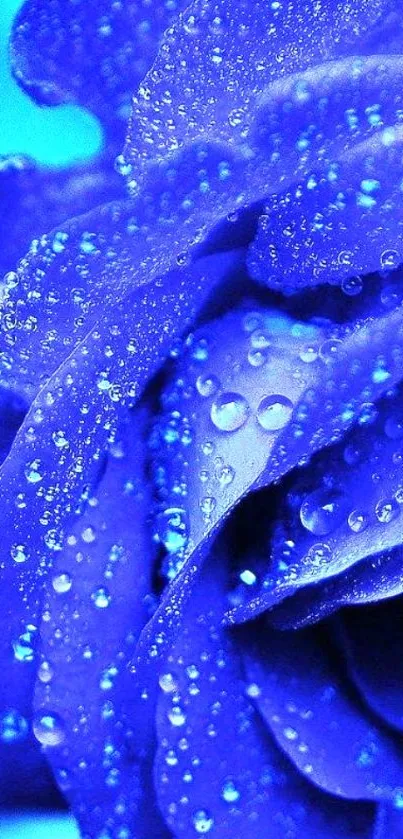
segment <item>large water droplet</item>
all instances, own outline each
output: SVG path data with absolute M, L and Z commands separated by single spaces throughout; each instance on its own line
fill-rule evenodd
M 332 490 L 324 489 L 319 489 L 310 494 L 303 502 L 300 509 L 300 517 L 302 525 L 312 534 L 321 536 L 326 535 L 339 526 L 345 517 L 345 501 L 341 493 Z
M 58 714 L 49 712 L 42 712 L 35 715 L 32 726 L 35 737 L 42 745 L 52 747 L 60 746 L 64 742 L 66 734 L 63 720 Z
M 293 405 L 290 399 L 282 395 L 276 394 L 262 398 L 257 410 L 257 419 L 262 428 L 267 431 L 276 431 L 282 429 L 289 421 L 292 415 L 293 409 Z
M 233 432 L 241 428 L 247 421 L 250 411 L 249 405 L 245 398 L 238 393 L 232 392 L 223 392 L 213 403 L 211 409 L 211 419 L 218 430 L 226 432 Z

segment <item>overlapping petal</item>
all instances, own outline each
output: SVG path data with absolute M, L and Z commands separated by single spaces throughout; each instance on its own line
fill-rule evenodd
M 353 835 L 357 829 L 364 837 L 370 828 L 371 813 L 361 805 L 346 807 L 342 803 L 311 789 L 280 754 L 258 716 L 254 704 L 254 688 L 244 676 L 236 646 L 230 636 L 219 628 L 219 605 L 223 595 L 219 572 L 214 572 L 221 556 L 216 556 L 201 580 L 187 609 L 182 634 L 177 638 L 160 676 L 160 697 L 157 716 L 158 748 L 155 766 L 155 779 L 159 805 L 174 835 L 179 837 L 202 834 L 240 839 L 252 832 L 263 833 L 269 824 L 272 837 L 296 837 L 305 831 L 312 838 Z
M 393 801 L 402 794 L 402 757 L 398 742 L 368 714 L 352 691 L 332 646 L 331 639 L 323 627 L 290 633 L 276 632 L 261 622 L 256 625 L 255 632 L 249 630 L 244 648 L 247 678 L 254 686 L 257 705 L 279 745 L 305 776 L 325 790 L 349 799 L 385 799 Z
M 89 498 L 84 514 L 72 522 L 66 534 L 66 547 L 57 555 L 44 594 L 39 667 L 35 701 L 34 731 L 52 766 L 58 783 L 72 806 L 85 836 L 97 836 L 104 830 L 144 837 L 164 836 L 165 832 L 153 803 L 151 772 L 154 731 L 138 724 L 131 707 L 130 677 L 126 662 L 153 607 L 152 582 L 152 545 L 147 525 L 149 493 L 145 472 L 145 439 L 149 420 L 148 411 L 143 407 L 129 415 L 108 458 L 105 471 Z

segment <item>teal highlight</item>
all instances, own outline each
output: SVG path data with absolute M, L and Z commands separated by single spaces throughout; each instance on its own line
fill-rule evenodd
M 30 812 L 23 815 L 4 814 L 0 814 L 0 833 L 1 839 L 80 839 L 78 830 L 75 821 L 68 815 L 61 813 L 49 813 L 43 814 L 39 812 Z

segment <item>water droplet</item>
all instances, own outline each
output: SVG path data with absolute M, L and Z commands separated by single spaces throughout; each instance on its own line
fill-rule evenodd
M 35 656 L 35 647 L 36 643 L 37 627 L 32 624 L 28 624 L 23 632 L 13 644 L 14 655 L 17 660 L 23 662 L 31 662 Z
M 170 693 L 174 692 L 177 688 L 177 684 L 174 677 L 171 673 L 162 673 L 159 678 L 159 683 L 160 687 L 164 693 Z
M 216 503 L 217 503 L 215 498 L 210 496 L 205 496 L 207 497 L 202 498 L 200 502 L 200 508 L 203 513 L 205 517 L 210 517 L 214 511 L 216 507 Z
M 47 712 L 40 712 L 35 715 L 32 726 L 33 732 L 36 738 L 43 746 L 54 747 L 59 746 L 64 742 L 66 734 L 64 724 L 62 719 L 57 713 L 51 713 Z
M 304 347 L 300 352 L 300 359 L 305 363 L 311 363 L 317 360 L 318 356 L 318 347 L 311 345 Z
M 177 553 L 186 546 L 188 529 L 186 511 L 180 507 L 169 507 L 157 516 L 156 525 L 156 539 L 161 542 L 170 554 Z
M 52 581 L 52 585 L 55 592 L 61 594 L 70 591 L 72 584 L 72 579 L 70 575 L 66 572 L 62 572 L 54 577 Z
M 214 820 L 205 809 L 200 809 L 194 813 L 193 822 L 195 829 L 198 834 L 204 834 L 210 831 L 214 824 Z
M 398 516 L 400 512 L 399 506 L 396 500 L 392 498 L 393 499 L 383 499 L 378 502 L 375 508 L 375 514 L 379 522 L 383 524 L 388 524 Z
M 237 393 L 233 392 L 224 392 L 213 402 L 210 415 L 213 423 L 219 431 L 229 432 L 233 432 L 241 428 L 247 421 L 250 411 L 249 405 L 244 397 Z
M 364 513 L 359 510 L 353 510 L 348 517 L 348 524 L 350 528 L 354 533 L 358 533 L 363 531 L 368 525 L 368 521 L 367 517 Z
M 9 709 L 0 716 L 0 740 L 5 743 L 14 743 L 22 740 L 28 735 L 28 724 L 26 719 L 15 709 Z
M 26 546 L 20 544 L 12 547 L 11 552 L 11 556 L 13 560 L 17 563 L 23 563 L 28 559 L 29 555 Z
M 174 727 L 179 727 L 183 726 L 186 722 L 186 716 L 182 708 L 178 705 L 173 705 L 170 709 L 168 713 L 168 718 L 171 723 Z
M 258 368 L 263 366 L 267 360 L 267 352 L 257 349 L 250 349 L 248 353 L 248 361 L 252 367 Z
M 108 591 L 105 587 L 99 587 L 91 594 L 91 598 L 97 608 L 103 609 L 108 607 L 111 601 L 111 597 Z
M 267 431 L 276 431 L 282 429 L 290 420 L 294 407 L 290 399 L 282 395 L 276 394 L 262 398 L 257 410 L 257 419 L 262 428 Z
M 37 483 L 42 480 L 42 476 L 39 470 L 40 466 L 40 462 L 39 459 L 35 459 L 35 460 L 28 464 L 25 470 L 25 474 L 26 478 L 29 483 Z
M 303 502 L 300 509 L 300 519 L 303 526 L 310 532 L 315 535 L 326 535 L 339 526 L 345 517 L 345 501 L 341 493 L 331 490 L 323 489 L 319 489 L 310 494 Z
M 380 260 L 381 268 L 385 270 L 392 270 L 398 267 L 400 262 L 399 255 L 397 251 L 393 249 L 386 249 L 381 255 Z
M 327 363 L 335 359 L 337 355 L 343 344 L 342 340 L 336 339 L 327 339 L 321 346 L 319 352 L 320 356 L 323 361 Z
M 356 296 L 361 293 L 363 286 L 363 279 L 359 276 L 347 276 L 342 282 L 341 286 L 342 290 L 346 295 L 351 297 Z
M 38 677 L 40 681 L 44 684 L 48 684 L 52 680 L 53 676 L 53 668 L 48 661 L 44 660 L 41 663 L 38 669 Z
M 263 350 L 269 347 L 271 343 L 271 339 L 269 334 L 266 330 L 262 329 L 255 329 L 250 336 L 250 340 L 252 348 L 256 349 Z
M 200 395 L 204 397 L 210 397 L 214 395 L 217 391 L 220 386 L 219 379 L 214 375 L 201 375 L 197 378 L 196 385 L 197 390 Z
M 219 482 L 221 487 L 224 488 L 232 483 L 235 477 L 235 470 L 230 466 L 223 466 L 218 468 L 216 472 L 216 477 Z
M 228 779 L 224 783 L 222 789 L 222 798 L 228 803 L 234 803 L 238 801 L 240 797 L 240 794 L 233 780 Z

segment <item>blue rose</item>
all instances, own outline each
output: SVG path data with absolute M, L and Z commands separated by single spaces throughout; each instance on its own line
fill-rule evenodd
M 57 175 L 34 173 L 35 201 L 24 174 L 16 190 L 16 241 L 19 247 L 39 221 L 58 222 L 52 232 L 34 240 L 26 256 L 5 276 L 2 318 L 2 453 L 1 488 L 2 657 L 4 678 L 0 724 L 3 765 L 40 760 L 40 748 L 86 839 L 142 839 L 207 835 L 236 839 L 269 835 L 275 839 L 399 836 L 402 832 L 403 783 L 400 638 L 403 401 L 402 397 L 403 325 L 401 279 L 403 215 L 402 34 L 397 2 L 224 2 L 137 5 L 109 0 L 93 4 L 28 0 L 16 22 L 13 40 L 14 71 L 21 82 L 43 104 L 75 100 L 99 114 L 106 126 L 105 152 L 78 180 L 78 207 L 86 213 L 63 221 L 76 199 L 71 172 L 60 183 L 60 203 L 53 193 Z M 124 150 L 116 164 L 127 183 L 126 194 L 107 170 L 117 150 L 130 89 L 135 91 Z M 22 176 L 19 162 L 2 166 L 13 185 Z M 26 222 L 27 194 L 33 201 L 33 222 Z

